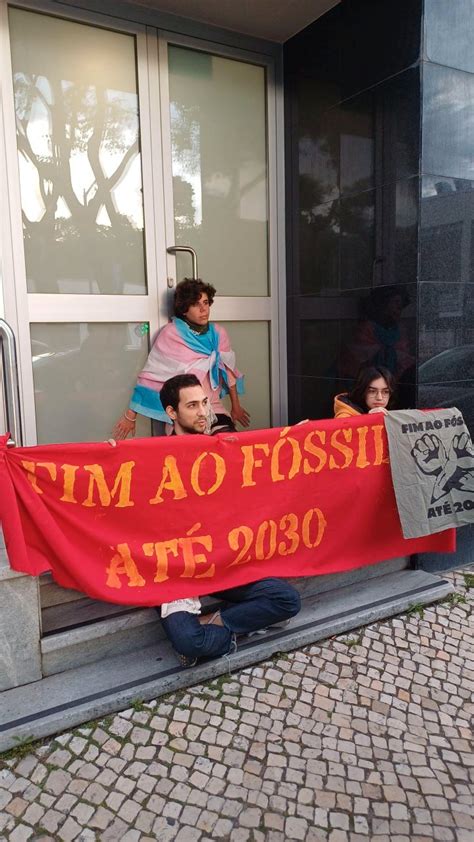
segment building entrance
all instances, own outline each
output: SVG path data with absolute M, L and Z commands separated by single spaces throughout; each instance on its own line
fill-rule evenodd
M 99 440 L 108 437 L 147 354 L 150 338 L 168 318 L 170 297 L 176 281 L 191 274 L 190 256 L 169 254 L 168 247 L 188 245 L 196 251 L 200 276 L 217 286 L 218 294 L 212 317 L 226 323 L 241 367 L 247 374 L 247 402 L 254 428 L 280 422 L 279 374 L 272 379 L 271 362 L 278 372 L 278 336 L 276 268 L 273 264 L 270 112 L 267 90 L 271 69 L 266 58 L 262 64 L 218 53 L 207 44 L 125 24 L 115 29 L 14 8 L 8 13 L 16 145 L 11 187 L 17 188 L 20 216 L 12 221 L 19 249 L 14 282 L 26 443 Z M 151 432 L 147 421 L 138 430 L 142 436 Z
M 12 57 L 9 66 L 3 64 L 5 157 L 8 176 L 8 246 L 12 272 L 4 275 L 3 314 L 16 334 L 24 444 L 106 440 L 125 406 L 156 331 L 168 320 L 174 286 L 193 271 L 190 253 L 169 251 L 174 246 L 189 246 L 196 254 L 199 275 L 218 289 L 211 317 L 225 323 L 241 369 L 246 375 L 245 405 L 256 429 L 284 422 L 285 344 L 279 311 L 276 215 L 275 95 L 272 58 L 76 10 L 73 18 L 20 8 L 2 4 L 2 54 Z M 67 598 L 45 582 L 42 603 L 48 608 Z M 152 435 L 150 421 L 141 417 L 136 429 L 139 436 Z

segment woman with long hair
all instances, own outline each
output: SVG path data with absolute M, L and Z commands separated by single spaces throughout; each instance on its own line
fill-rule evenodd
M 130 433 L 134 433 L 137 413 L 168 424 L 170 420 L 161 404 L 160 391 L 164 383 L 173 376 L 180 374 L 196 374 L 209 400 L 211 410 L 210 433 L 235 431 L 237 422 L 246 427 L 250 422 L 250 416 L 240 404 L 239 394 L 243 392 L 243 377 L 236 367 L 236 361 L 227 332 L 221 325 L 210 323 L 210 311 L 216 292 L 213 286 L 198 279 L 185 279 L 177 285 L 174 298 L 174 318 L 158 332 L 144 368 L 140 373 L 128 407 L 116 424 L 112 433 L 113 439 L 125 439 Z M 221 398 L 226 394 L 230 395 L 231 412 L 221 402 Z
M 354 386 L 350 392 L 337 395 L 334 400 L 334 411 L 335 417 L 349 417 L 364 414 L 380 412 L 386 414 L 391 407 L 395 390 L 395 380 L 393 375 L 385 366 L 365 365 L 360 368 Z

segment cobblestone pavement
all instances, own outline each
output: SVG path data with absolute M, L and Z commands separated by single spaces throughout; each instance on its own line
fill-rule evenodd
M 218 840 L 269 842 L 296 840 L 339 842 L 427 842 L 431 840 L 470 842 L 474 839 L 472 721 L 474 680 L 472 610 L 474 599 L 474 574 L 466 569 L 446 575 L 454 580 L 457 593 L 448 601 L 422 610 L 414 606 L 408 614 L 306 648 L 240 672 L 149 703 L 136 703 L 131 709 L 50 739 L 23 756 L 0 758 L 0 839 L 18 842 L 25 840 L 120 840 L 124 842 Z

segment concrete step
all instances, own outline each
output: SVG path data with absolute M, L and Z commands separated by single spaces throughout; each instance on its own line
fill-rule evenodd
M 71 589 L 64 588 L 55 583 L 50 573 L 45 573 L 40 575 L 40 603 L 43 610 L 52 606 L 82 599 L 84 596 L 81 592 Z
M 405 611 L 412 604 L 428 604 L 443 598 L 453 590 L 450 583 L 422 570 L 402 569 L 379 576 L 368 577 L 343 587 L 303 596 L 302 612 L 283 630 L 269 630 L 265 634 L 241 639 L 237 653 L 229 657 L 203 663 L 192 669 L 184 670 L 179 666 L 169 643 L 156 637 L 154 644 L 44 678 L 40 681 L 3 692 L 0 716 L 0 752 L 24 740 L 41 738 L 111 712 L 122 710 L 138 699 L 146 701 L 176 690 L 201 683 L 232 670 L 240 669 L 272 657 L 275 653 L 290 651 L 339 633 L 346 632 Z
M 42 670 L 44 675 L 54 675 L 80 666 L 134 651 L 155 643 L 161 634 L 161 627 L 155 609 L 138 609 L 131 608 L 117 615 L 55 633 L 48 634 L 41 639 Z
M 76 593 L 75 601 L 64 603 L 54 602 L 54 590 L 49 582 L 46 586 L 52 603 L 42 611 L 42 630 L 41 649 L 43 674 L 48 676 L 90 663 L 130 652 L 151 645 L 165 637 L 154 609 L 137 608 L 95 601 Z M 407 568 L 408 558 L 398 558 L 343 573 L 304 578 L 290 579 L 304 599 L 316 593 L 321 594 L 337 587 L 341 588 Z M 216 601 L 208 597 L 202 603 L 210 610 L 216 607 Z

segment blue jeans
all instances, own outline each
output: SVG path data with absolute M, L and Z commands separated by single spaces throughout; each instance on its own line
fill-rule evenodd
M 199 623 L 198 616 L 187 612 L 176 612 L 161 621 L 166 634 L 177 652 L 190 658 L 203 658 L 216 657 L 230 653 L 235 636 L 259 630 L 292 617 L 299 612 L 301 605 L 299 593 L 286 581 L 276 578 L 269 578 L 214 594 L 229 604 L 221 609 L 222 627 L 215 624 L 203 625 Z

